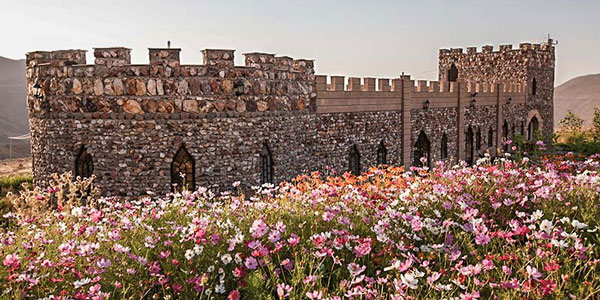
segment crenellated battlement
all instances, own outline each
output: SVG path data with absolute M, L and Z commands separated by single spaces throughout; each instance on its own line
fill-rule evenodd
M 123 47 L 106 48 L 94 48 L 94 64 L 86 65 L 86 50 L 39 51 L 27 53 L 27 71 L 30 111 L 34 114 L 55 113 L 92 113 L 96 112 L 113 113 L 146 114 L 187 112 L 191 113 L 210 112 L 252 112 L 298 110 L 309 109 L 314 77 L 314 62 L 310 60 L 256 53 L 245 54 L 245 66 L 234 66 L 234 50 L 218 49 L 206 49 L 202 51 L 204 65 L 181 65 L 179 48 L 149 48 L 149 64 L 139 65 L 131 64 L 131 49 Z M 34 95 L 33 87 L 36 83 L 40 85 L 39 95 Z M 42 97 L 45 101 L 38 101 L 36 97 Z M 153 104 L 143 105 L 148 102 Z
M 446 49 L 448 48 L 439 49 L 439 54 L 441 57 L 446 56 L 453 56 L 466 54 L 467 55 L 483 54 L 512 52 L 513 53 L 521 53 L 529 51 L 546 51 L 548 52 L 553 51 L 554 47 L 552 44 L 552 40 L 550 40 L 546 43 L 537 44 L 533 43 L 520 43 L 517 48 L 510 44 L 499 45 L 495 51 L 493 45 L 487 45 L 481 46 L 480 50 L 478 50 L 478 47 L 454 48 Z
M 315 80 L 315 90 L 317 94 L 317 112 L 321 113 L 365 111 L 374 111 L 422 109 L 425 101 L 433 108 L 454 107 L 471 105 L 471 100 L 475 99 L 474 105 L 497 105 L 498 101 L 506 102 L 509 98 L 512 104 L 526 103 L 526 85 L 522 83 L 498 83 L 494 84 L 482 83 L 415 80 L 411 79 L 409 75 L 403 75 L 398 78 L 391 79 L 383 78 L 363 78 L 351 77 L 347 79 L 343 76 L 336 76 L 316 75 Z

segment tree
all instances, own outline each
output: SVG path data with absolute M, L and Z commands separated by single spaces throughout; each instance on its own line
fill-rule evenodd
M 559 127 L 561 128 L 561 133 L 568 139 L 581 135 L 584 121 L 578 116 L 569 109 L 566 115 L 559 123 Z
M 600 142 L 600 108 L 595 108 L 594 111 L 592 130 L 593 138 L 595 142 Z

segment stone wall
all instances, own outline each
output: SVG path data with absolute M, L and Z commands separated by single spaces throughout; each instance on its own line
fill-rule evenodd
M 419 135 L 422 130 L 425 134 L 430 142 L 431 160 L 433 162 L 443 160 L 441 156 L 441 145 L 442 135 L 446 133 L 448 140 L 448 156 L 445 161 L 458 161 L 457 150 L 458 137 L 457 130 L 457 116 L 456 107 L 443 107 L 445 108 L 419 109 L 411 109 L 411 149 L 414 150 L 413 147 L 417 141 Z M 411 158 L 413 154 L 411 151 Z

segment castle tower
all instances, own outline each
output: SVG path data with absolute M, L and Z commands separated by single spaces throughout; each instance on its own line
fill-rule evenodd
M 500 45 L 499 50 L 494 51 L 493 46 L 483 46 L 482 51 L 478 52 L 476 47 L 468 47 L 465 52 L 461 49 L 440 49 L 439 56 L 439 81 L 461 81 L 475 83 L 521 82 L 526 84 L 527 97 L 523 119 L 526 121 L 524 125 L 524 135 L 526 139 L 531 138 L 532 133 L 539 129 L 547 142 L 550 142 L 553 131 L 553 104 L 555 57 L 555 49 L 551 38 L 546 43 L 542 44 L 521 43 L 518 49 L 513 49 L 511 45 Z M 523 124 L 511 124 L 510 119 L 507 124 L 517 128 L 516 132 L 520 131 Z M 508 112 L 504 114 L 508 116 Z

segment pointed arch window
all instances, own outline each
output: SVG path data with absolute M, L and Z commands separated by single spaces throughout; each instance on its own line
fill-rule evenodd
M 377 150 L 377 165 L 382 165 L 387 164 L 387 150 L 385 146 L 383 139 L 379 144 Z
M 413 166 L 425 166 L 429 167 L 431 162 L 430 151 L 430 142 L 423 130 L 422 129 L 415 144 L 413 149 Z M 425 164 L 422 163 L 420 159 L 425 158 Z
M 353 145 L 350 150 L 349 157 L 349 167 L 348 167 L 350 172 L 355 175 L 360 175 L 360 154 L 357 145 Z
M 447 73 L 447 78 L 449 82 L 456 82 L 458 78 L 458 70 L 454 63 L 450 66 L 450 67 Z
M 532 83 L 532 95 L 536 96 L 535 95 L 537 94 L 537 82 L 535 78 L 533 78 Z
M 481 149 L 481 143 L 482 139 L 481 130 L 479 126 L 477 129 L 475 143 L 475 150 L 478 151 Z
M 441 149 L 441 153 L 440 155 L 441 159 L 447 159 L 448 157 L 448 138 L 446 133 L 445 131 L 442 135 L 440 149 Z
M 490 125 L 488 132 L 488 147 L 491 148 L 494 146 L 493 135 L 493 129 Z
M 509 126 L 506 120 L 505 121 L 503 125 L 503 134 L 504 150 L 505 152 L 508 151 L 508 145 L 505 143 L 507 142 L 509 138 L 508 139 L 509 133 Z
M 536 131 L 540 130 L 539 129 L 539 121 L 537 117 L 535 115 L 530 121 L 528 127 L 528 138 L 529 140 L 533 140 L 535 136 Z
M 465 147 L 466 153 L 466 160 L 468 164 L 472 164 L 474 161 L 474 135 L 472 127 L 469 125 L 466 135 L 465 143 L 466 143 Z
M 189 153 L 184 146 L 181 146 L 176 153 L 173 159 L 171 166 L 171 178 L 172 188 L 174 192 L 176 188 L 180 190 L 184 188 L 192 192 L 195 188 L 195 163 L 192 157 Z
M 270 150 L 267 144 L 265 143 L 262 148 L 260 156 L 261 170 L 261 177 L 260 175 L 261 184 L 268 183 L 272 183 L 274 182 L 273 177 L 273 164 L 272 155 Z
M 88 153 L 86 147 L 82 146 L 76 158 L 75 163 L 75 176 L 78 176 L 82 178 L 88 178 L 92 176 L 94 169 L 92 156 Z

